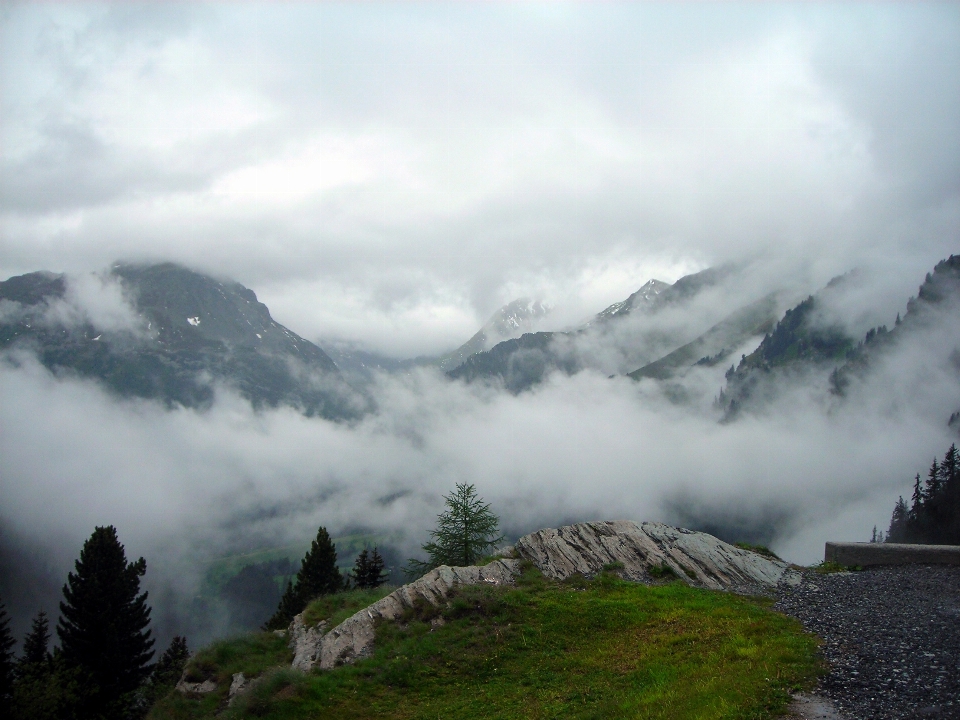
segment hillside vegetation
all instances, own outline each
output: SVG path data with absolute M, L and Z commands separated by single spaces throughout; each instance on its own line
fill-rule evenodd
M 175 691 L 151 709 L 151 720 L 207 718 L 675 718 L 774 718 L 785 708 L 791 690 L 811 684 L 817 675 L 816 641 L 793 620 L 769 611 L 767 600 L 693 588 L 677 581 L 651 586 L 623 581 L 610 572 L 588 581 L 579 576 L 555 583 L 529 567 L 513 587 L 463 586 L 443 608 L 418 607 L 397 623 L 381 623 L 373 656 L 348 666 L 305 674 L 291 670 L 286 638 L 267 632 L 219 642 L 192 657 L 186 673 L 192 683 L 215 678 L 218 690 L 205 696 L 185 696 Z M 342 619 L 351 608 L 360 609 L 389 590 L 343 594 L 339 601 L 308 607 L 307 617 L 315 622 L 330 614 Z M 227 696 L 232 675 L 238 672 L 260 679 L 228 707 Z

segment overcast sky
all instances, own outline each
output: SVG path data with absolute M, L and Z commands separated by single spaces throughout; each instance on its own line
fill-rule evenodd
M 519 296 L 536 296 L 566 310 L 556 317 L 585 316 L 625 297 L 653 276 L 666 281 L 724 260 L 761 257 L 819 283 L 856 265 L 886 269 L 897 294 L 907 295 L 935 262 L 957 248 L 960 207 L 960 6 L 954 3 L 776 5 L 560 3 L 290 4 L 5 3 L 0 10 L 0 277 L 41 269 L 77 272 L 101 270 L 115 260 L 173 260 L 236 279 L 257 291 L 277 319 L 311 340 L 347 339 L 397 356 L 441 352 L 466 341 L 497 307 Z

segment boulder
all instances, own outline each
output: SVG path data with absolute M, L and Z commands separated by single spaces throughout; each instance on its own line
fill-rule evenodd
M 590 578 L 607 569 L 614 568 L 622 578 L 649 583 L 665 565 L 679 578 L 691 585 L 720 590 L 751 590 L 759 587 L 773 587 L 782 582 L 795 584 L 801 577 L 785 563 L 726 543 L 709 534 L 678 528 L 655 522 L 608 521 L 576 524 L 555 529 L 543 529 L 520 538 L 514 547 L 519 556 L 530 561 L 546 576 L 561 580 L 577 573 Z
M 315 628 L 305 628 L 301 614 L 296 616 L 290 627 L 291 646 L 295 652 L 292 667 L 306 671 L 314 667 L 329 669 L 369 655 L 372 651 L 376 624 L 379 620 L 394 620 L 421 601 L 437 607 L 444 602 L 452 590 L 458 586 L 485 583 L 496 585 L 512 582 L 519 572 L 520 560 L 500 559 L 484 566 L 455 567 L 440 566 L 412 583 L 404 585 L 380 600 L 355 614 L 327 632 L 323 623 Z
M 183 694 L 206 694 L 214 691 L 218 688 L 216 682 L 212 679 L 208 679 L 202 682 L 196 683 L 187 682 L 182 677 L 175 687 L 176 690 Z
M 228 704 L 232 705 L 238 696 L 250 687 L 250 681 L 245 677 L 244 673 L 241 672 L 233 674 L 231 683 L 228 694 Z

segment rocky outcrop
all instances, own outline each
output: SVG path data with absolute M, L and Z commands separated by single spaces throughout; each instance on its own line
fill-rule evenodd
M 554 529 L 544 529 L 520 538 L 515 547 L 521 557 L 531 561 L 544 575 L 556 579 L 564 579 L 578 573 L 590 578 L 607 569 L 614 568 L 625 579 L 647 583 L 661 575 L 663 567 L 668 567 L 679 578 L 692 585 L 721 590 L 751 589 L 760 586 L 772 587 L 781 582 L 799 582 L 799 575 L 785 563 L 728 544 L 711 535 L 652 522 L 638 524 L 628 521 L 582 523 Z
M 182 677 L 175 687 L 176 690 L 183 694 L 206 694 L 214 691 L 218 688 L 214 679 L 208 679 L 202 682 L 188 682 Z
M 710 535 L 656 523 L 618 521 L 586 523 L 538 531 L 523 537 L 503 554 L 516 554 L 519 558 L 502 558 L 484 566 L 456 567 L 440 566 L 414 582 L 403 586 L 329 630 L 325 622 L 311 628 L 305 625 L 302 614 L 295 617 L 289 628 L 290 645 L 294 652 L 293 667 L 305 671 L 315 668 L 329 669 L 372 654 L 377 621 L 396 619 L 419 602 L 436 606 L 443 604 L 453 589 L 459 586 L 486 583 L 498 585 L 512 582 L 519 573 L 522 560 L 528 560 L 549 578 L 564 579 L 578 573 L 590 577 L 612 568 L 625 579 L 647 582 L 662 576 L 665 568 L 689 584 L 719 590 L 753 590 L 759 587 L 772 587 L 781 582 L 799 582 L 799 575 L 785 563 L 725 543 Z
M 379 620 L 393 620 L 401 616 L 404 611 L 422 602 L 437 606 L 444 602 L 452 590 L 458 586 L 485 583 L 496 585 L 512 582 L 519 572 L 520 560 L 501 559 L 484 566 L 456 567 L 442 566 L 433 570 L 414 582 L 401 587 L 380 600 L 355 614 L 327 632 L 323 623 L 314 628 L 305 628 L 301 614 L 296 617 L 290 627 L 291 645 L 294 651 L 293 667 L 305 671 L 315 667 L 329 669 L 368 655 L 372 652 L 376 625 Z
M 245 677 L 244 673 L 240 672 L 233 674 L 231 684 L 228 693 L 228 704 L 232 705 L 239 695 L 248 690 L 251 684 L 251 681 Z

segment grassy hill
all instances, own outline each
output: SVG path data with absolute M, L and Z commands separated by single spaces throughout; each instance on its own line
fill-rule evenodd
M 790 690 L 812 684 L 819 670 L 816 638 L 804 632 L 796 621 L 770 611 L 768 600 L 693 588 L 677 581 L 650 586 L 623 581 L 610 572 L 588 581 L 578 576 L 564 582 L 549 581 L 532 567 L 511 587 L 465 586 L 442 608 L 420 607 L 398 622 L 380 625 L 372 657 L 332 670 L 305 674 L 291 670 L 286 638 L 265 632 L 222 641 L 197 653 L 187 666 L 190 681 L 217 680 L 217 691 L 193 698 L 174 692 L 151 709 L 150 720 L 209 718 L 756 718 L 776 717 L 786 706 Z M 309 619 L 342 619 L 388 592 L 351 592 L 323 598 L 308 610 Z M 260 679 L 229 707 L 226 697 L 232 676 L 238 672 Z

